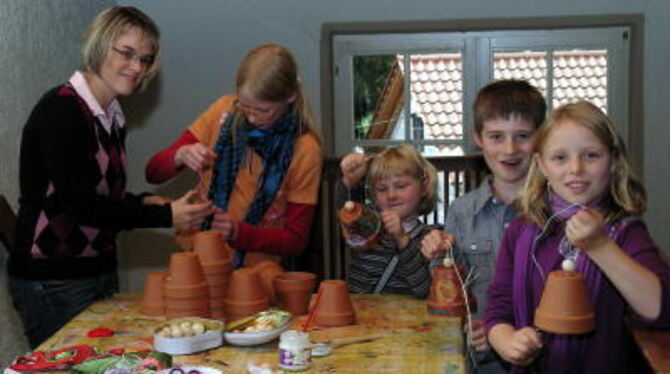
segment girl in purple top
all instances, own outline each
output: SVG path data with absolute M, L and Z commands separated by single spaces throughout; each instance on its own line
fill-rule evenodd
M 488 341 L 502 359 L 511 364 L 511 372 L 591 373 L 610 372 L 638 372 L 634 344 L 623 319 L 627 314 L 645 324 L 661 327 L 670 326 L 670 268 L 663 261 L 643 222 L 638 218 L 646 209 L 646 194 L 643 186 L 633 174 L 628 163 L 624 144 L 607 116 L 595 106 L 586 101 L 562 106 L 555 110 L 537 135 L 537 150 L 519 204 L 521 218 L 513 222 L 505 232 L 498 257 L 494 279 L 488 290 L 488 304 L 485 314 Z M 584 276 L 592 305 L 596 315 L 596 326 L 593 332 L 580 335 L 560 335 L 537 331 L 533 325 L 534 313 L 539 303 L 548 273 L 559 268 L 566 257 L 575 260 L 579 272 Z

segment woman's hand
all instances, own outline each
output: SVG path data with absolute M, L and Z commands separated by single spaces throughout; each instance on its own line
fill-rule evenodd
M 142 204 L 145 205 L 164 205 L 168 204 L 172 202 L 172 199 L 156 195 L 147 195 L 142 198 Z
M 393 237 L 399 249 L 404 249 L 408 245 L 410 240 L 408 235 L 402 226 L 402 221 L 400 215 L 396 211 L 392 210 L 385 210 L 380 213 L 380 217 L 384 228 L 387 233 Z
M 358 183 L 365 175 L 367 171 L 367 166 L 371 156 L 360 153 L 350 153 L 343 158 L 340 164 L 340 166 L 343 176 L 343 182 L 346 187 L 352 187 Z
M 198 142 L 180 147 L 175 154 L 174 161 L 176 169 L 185 166 L 196 172 L 200 172 L 211 168 L 216 158 L 216 154 L 210 149 Z
M 198 230 L 205 218 L 213 213 L 214 209 L 210 201 L 202 202 L 194 202 L 198 197 L 197 191 L 191 190 L 177 200 L 176 200 L 171 203 L 173 226 L 179 230 L 192 231 Z
M 217 208 L 213 219 L 211 229 L 221 232 L 224 240 L 234 240 L 237 238 L 238 226 L 238 222 L 231 217 L 228 213 Z
M 586 207 L 578 212 L 569 219 L 566 224 L 566 235 L 571 244 L 585 251 L 596 249 L 601 247 L 609 241 L 609 237 L 605 234 L 604 227 L 604 220 L 602 215 L 598 212 L 590 208 Z
M 453 246 L 454 240 L 454 236 L 440 230 L 432 230 L 422 239 L 421 246 L 421 252 L 424 256 L 426 258 L 430 260 L 436 258 L 443 253 L 450 247 Z

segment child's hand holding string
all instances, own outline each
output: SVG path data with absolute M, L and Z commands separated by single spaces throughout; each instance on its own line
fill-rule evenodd
M 340 166 L 343 176 L 343 182 L 346 187 L 352 187 L 362 180 L 367 172 L 368 161 L 373 157 L 362 153 L 350 153 L 343 158 L 340 164 Z
M 402 221 L 400 216 L 397 211 L 391 210 L 385 210 L 380 213 L 380 217 L 382 221 L 385 231 L 395 239 L 398 249 L 402 249 L 406 248 L 410 240 L 409 235 L 405 231 L 402 225 Z
M 446 252 L 449 247 L 453 246 L 454 240 L 454 236 L 440 230 L 432 230 L 422 239 L 421 246 L 421 252 L 427 260 L 431 260 L 438 257 L 443 253 Z
M 537 357 L 542 347 L 542 342 L 541 335 L 532 327 L 526 327 L 519 329 L 515 329 L 512 325 L 502 323 L 494 326 L 489 333 L 489 339 L 498 354 L 506 361 L 518 366 L 526 366 L 532 363 Z
M 489 346 L 487 341 L 485 328 L 483 319 L 472 319 L 472 334 L 469 334 L 469 329 L 467 323 L 464 327 L 465 333 L 468 334 L 468 340 L 469 344 L 473 347 L 476 352 L 485 352 L 489 350 Z
M 595 249 L 600 248 L 610 240 L 604 230 L 604 220 L 602 215 L 595 210 L 588 207 L 585 207 L 578 212 L 569 219 L 566 224 L 566 235 L 570 243 L 586 252 Z
M 224 240 L 236 240 L 239 227 L 238 222 L 234 219 L 226 212 L 220 209 L 221 208 L 216 208 L 212 222 L 211 228 L 221 233 Z
M 180 147 L 175 154 L 174 159 L 175 168 L 180 168 L 185 166 L 196 172 L 200 172 L 211 168 L 216 158 L 216 154 L 209 148 L 203 144 L 198 142 Z

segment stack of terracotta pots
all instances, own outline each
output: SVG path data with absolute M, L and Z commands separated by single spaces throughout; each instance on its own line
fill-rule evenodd
M 224 306 L 226 321 L 229 322 L 269 309 L 269 298 L 263 286 L 256 268 L 242 268 L 232 272 L 226 297 L 224 301 Z
M 324 326 L 343 326 L 355 324 L 356 319 L 352 301 L 348 289 L 348 282 L 341 280 L 326 280 L 321 282 L 316 300 L 318 304 L 314 306 L 316 309 L 314 319 L 316 324 Z
M 166 317 L 170 318 L 187 317 L 201 317 L 210 318 L 209 288 L 206 282 L 200 262 L 197 255 L 191 252 L 179 252 L 171 255 L 169 267 L 169 275 L 165 280 L 165 285 L 164 289 Z
M 197 254 L 208 286 L 208 291 L 211 314 L 212 318 L 225 321 L 224 303 L 223 302 L 227 292 L 232 268 L 232 259 L 231 250 L 219 232 L 215 231 L 203 231 L 195 234 L 193 240 L 195 253 Z
M 253 267 L 257 272 L 261 280 L 262 285 L 265 292 L 269 299 L 270 305 L 275 305 L 277 301 L 277 298 L 274 285 L 273 280 L 284 273 L 284 271 L 280 264 L 274 261 L 270 260 L 266 260 L 261 262 L 260 262 Z
M 151 271 L 146 275 L 144 286 L 144 291 L 140 306 L 140 313 L 151 316 L 165 316 L 164 289 L 165 280 L 169 274 L 167 272 Z

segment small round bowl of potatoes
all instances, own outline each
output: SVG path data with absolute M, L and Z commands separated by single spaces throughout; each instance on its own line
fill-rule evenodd
M 170 354 L 189 354 L 213 348 L 222 345 L 224 324 L 220 321 L 201 318 L 180 318 L 167 321 L 154 331 L 154 348 L 158 351 Z
M 229 323 L 224 334 L 225 340 L 232 345 L 245 346 L 249 346 L 263 344 L 271 341 L 275 339 L 291 325 L 292 314 L 286 311 L 272 309 L 266 311 L 260 312 L 248 317 Z

